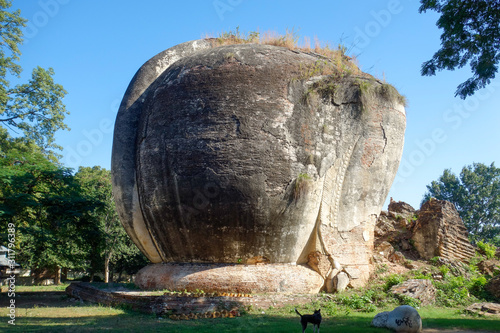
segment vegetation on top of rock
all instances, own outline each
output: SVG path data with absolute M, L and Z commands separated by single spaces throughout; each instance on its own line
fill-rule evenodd
M 304 37 L 304 44 L 299 46 L 299 37 L 296 32 L 287 30 L 283 36 L 278 33 L 270 31 L 262 33 L 258 31 L 243 33 L 237 27 L 235 31 L 223 32 L 216 37 L 205 37 L 210 40 L 217 46 L 243 44 L 255 44 L 270 45 L 287 48 L 294 51 L 298 51 L 313 54 L 323 59 L 318 61 L 315 65 L 304 67 L 304 77 L 308 77 L 320 75 L 327 75 L 336 73 L 340 69 L 349 71 L 361 75 L 361 71 L 356 64 L 355 58 L 347 55 L 348 50 L 345 46 L 340 44 L 335 48 L 327 44 L 323 45 L 316 39 L 312 48 L 310 38 Z
M 318 76 L 328 76 L 321 80 L 314 82 L 311 87 L 306 93 L 304 100 L 307 103 L 311 94 L 315 93 L 322 98 L 327 98 L 332 97 L 335 92 L 338 82 L 347 76 L 354 75 L 359 78 L 365 78 L 357 80 L 360 90 L 359 95 L 365 109 L 369 102 L 377 95 L 381 96 L 390 102 L 395 101 L 405 106 L 407 105 L 406 97 L 398 93 L 396 89 L 391 85 L 376 79 L 372 76 L 361 71 L 357 65 L 355 58 L 347 55 L 348 50 L 344 45 L 340 44 L 336 47 L 332 47 L 328 44 L 322 45 L 316 38 L 312 48 L 310 38 L 304 37 L 304 45 L 299 45 L 299 37 L 296 32 L 287 30 L 285 34 L 281 35 L 275 32 L 266 32 L 262 33 L 255 31 L 248 33 L 243 33 L 237 27 L 235 31 L 223 32 L 216 38 L 206 37 L 213 42 L 215 46 L 242 44 L 257 44 L 278 46 L 287 48 L 291 50 L 312 54 L 320 58 L 314 64 L 304 65 L 300 65 L 300 73 L 297 79 L 303 80 Z
M 406 107 L 407 105 L 407 100 L 405 96 L 400 94 L 393 86 L 387 83 L 378 81 L 378 85 L 376 80 L 364 80 L 358 79 L 361 101 L 364 108 L 372 104 L 373 99 L 377 96 L 380 96 L 387 101 L 392 102 L 396 101 L 398 103 Z

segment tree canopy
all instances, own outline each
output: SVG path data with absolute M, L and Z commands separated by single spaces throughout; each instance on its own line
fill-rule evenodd
M 22 71 L 21 67 L 17 62 L 20 58 L 21 53 L 18 46 L 23 43 L 23 34 L 22 29 L 27 21 L 20 16 L 20 10 L 12 11 L 7 10 L 11 7 L 11 1 L 0 0 L 0 125 L 11 130 L 17 134 L 21 134 L 41 147 L 43 152 L 47 154 L 53 153 L 52 149 L 60 147 L 54 142 L 54 134 L 57 130 L 68 128 L 64 121 L 65 116 L 68 112 L 62 101 L 67 92 L 61 85 L 53 81 L 54 72 L 53 68 L 45 69 L 38 67 L 33 69 L 31 78 L 27 83 L 11 86 L 9 77 L 19 78 Z
M 46 157 L 37 145 L 23 138 L 11 138 L 5 129 L 0 129 L 0 233 L 4 242 L 7 235 L 6 228 L 9 223 L 15 224 L 17 256 L 16 260 L 33 269 L 62 267 L 73 268 L 84 268 L 85 264 L 83 255 L 86 243 L 85 237 L 80 233 L 82 213 L 92 208 L 98 203 L 87 200 L 82 194 L 69 169 L 60 166 Z
M 474 163 L 474 164 L 463 168 L 458 177 L 447 168 L 437 181 L 433 181 L 427 187 L 427 192 L 424 196 L 424 202 L 433 197 L 437 199 L 451 201 L 455 206 L 459 214 L 467 228 L 473 241 L 483 240 L 500 245 L 500 168 L 496 168 L 493 162 L 490 166 L 480 163 Z
M 80 231 L 87 236 L 87 243 L 88 247 L 86 254 L 89 269 L 91 273 L 104 271 L 104 282 L 108 282 L 110 270 L 110 267 L 117 264 L 122 259 L 126 261 L 128 256 L 134 258 L 143 256 L 136 247 L 126 233 L 119 220 L 112 194 L 111 177 L 110 171 L 97 166 L 93 167 L 80 167 L 75 176 L 76 181 L 80 184 L 82 193 L 84 193 L 89 201 L 101 203 L 94 208 L 88 211 L 81 217 L 86 222 L 81 224 L 87 229 Z M 145 265 L 144 259 L 142 260 L 143 266 Z M 127 269 L 126 263 L 123 268 Z
M 99 167 L 81 167 L 76 174 L 48 158 L 37 145 L 25 138 L 11 138 L 5 129 L 0 128 L 0 244 L 6 244 L 8 235 L 7 226 L 13 224 L 15 228 L 16 261 L 24 267 L 33 270 L 48 270 L 54 272 L 62 268 L 86 271 L 91 274 L 104 272 L 105 282 L 113 271 L 136 273 L 139 267 L 146 266 L 146 259 L 127 235 L 117 216 L 111 189 L 111 178 L 110 171 Z
M 22 29 L 26 23 L 19 10 L 10 11 L 11 1 L 0 0 L 0 245 L 8 242 L 7 226 L 15 225 L 15 241 L 16 259 L 23 267 L 33 270 L 59 272 L 64 268 L 90 272 L 105 272 L 106 278 L 113 264 L 118 270 L 127 271 L 145 263 L 145 258 L 126 234 L 119 221 L 112 196 L 110 172 L 100 167 L 80 168 L 76 174 L 72 170 L 61 165 L 53 149 L 61 148 L 55 143 L 54 134 L 58 129 L 67 129 L 64 119 L 67 112 L 63 102 L 66 92 L 60 84 L 54 83 L 54 69 L 35 68 L 30 79 L 26 83 L 11 85 L 9 78 L 19 80 L 22 69 L 18 63 L 21 53 L 19 47 L 23 41 Z M 61 275 L 55 273 L 56 279 Z
M 478 90 L 484 87 L 494 79 L 497 72 L 500 59 L 500 0 L 465 0 L 461 1 L 451 0 L 421 0 L 420 13 L 433 10 L 441 14 L 436 25 L 443 30 L 441 37 L 441 48 L 433 55 L 432 59 L 423 63 L 421 71 L 422 75 L 435 75 L 436 71 L 445 69 L 452 70 L 463 67 L 469 63 L 473 75 L 458 86 L 455 95 L 463 99 L 474 94 Z

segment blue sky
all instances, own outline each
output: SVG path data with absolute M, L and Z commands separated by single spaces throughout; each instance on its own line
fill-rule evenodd
M 28 20 L 20 64 L 24 70 L 22 77 L 26 82 L 35 66 L 54 67 L 56 82 L 62 84 L 69 93 L 64 101 L 71 114 L 65 119 L 71 130 L 57 133 L 57 141 L 64 149 L 62 162 L 69 167 L 100 165 L 109 170 L 114 122 L 120 101 L 130 80 L 141 65 L 154 55 L 179 43 L 238 28 L 243 32 L 272 30 L 281 33 L 293 29 L 302 37 L 316 38 L 334 46 L 342 42 L 357 58 L 361 69 L 391 83 L 409 100 L 404 153 L 398 174 L 389 195 L 398 201 L 405 201 L 417 208 L 428 184 L 439 177 L 447 167 L 458 174 L 463 166 L 478 162 L 488 164 L 499 160 L 500 125 L 500 79 L 494 80 L 490 86 L 465 101 L 454 97 L 456 86 L 467 78 L 470 73 L 468 68 L 452 72 L 441 72 L 435 77 L 421 77 L 420 72 L 421 64 L 431 58 L 440 45 L 440 31 L 435 25 L 438 15 L 433 12 L 418 14 L 419 1 L 399 0 L 319 1 L 269 0 L 186 0 L 182 1 L 152 0 L 139 1 L 121 0 L 14 0 L 12 8 L 21 10 L 22 16 Z

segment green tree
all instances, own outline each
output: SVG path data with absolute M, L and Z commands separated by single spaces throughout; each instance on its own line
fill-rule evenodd
M 461 172 L 459 177 L 454 174 L 447 168 L 437 181 L 433 181 L 427 186 L 427 190 L 423 202 L 428 200 L 433 197 L 442 200 L 446 200 L 453 203 L 469 232 L 471 240 L 475 241 L 484 240 L 500 245 L 500 168 L 496 168 L 493 163 L 489 166 L 479 163 L 474 163 L 473 165 L 464 167 Z
M 109 170 L 97 166 L 95 167 L 80 167 L 75 177 L 89 201 L 100 202 L 94 209 L 86 213 L 82 218 L 87 221 L 82 225 L 88 226 L 88 230 L 82 230 L 87 236 L 89 248 L 87 254 L 89 265 L 91 272 L 91 279 L 95 272 L 104 272 L 104 282 L 109 282 L 111 266 L 115 265 L 117 262 L 125 257 L 136 255 L 138 251 L 137 247 L 132 243 L 121 224 L 115 208 L 114 200 L 112 195 L 111 174 Z
M 76 268 L 81 269 L 85 267 L 85 259 L 86 239 L 80 230 L 84 229 L 81 217 L 84 212 L 94 208 L 95 204 L 83 196 L 80 188 L 70 170 L 62 167 L 48 158 L 36 144 L 24 138 L 11 138 L 5 129 L 0 128 L 0 238 L 5 243 L 7 235 L 6 228 L 9 223 L 15 226 L 16 252 L 16 261 L 20 262 L 24 267 L 32 269 L 32 272 L 48 269 L 58 273 L 61 268 Z
M 56 283 L 59 282 L 62 268 L 84 271 L 88 270 L 91 274 L 103 271 L 107 283 L 112 268 L 119 272 L 136 272 L 139 264 L 142 268 L 146 263 L 143 256 L 127 235 L 118 218 L 112 196 L 110 171 L 97 167 L 81 167 L 74 176 L 71 169 L 62 167 L 47 157 L 36 144 L 25 138 L 11 138 L 5 129 L 0 128 L 0 240 L 2 244 L 7 242 L 7 225 L 15 225 L 16 253 L 16 260 L 26 268 L 31 269 L 34 277 L 40 272 L 48 270 L 56 276 Z
M 3 127 L 8 128 L 15 132 L 21 131 L 26 138 L 32 141 L 42 148 L 42 152 L 51 155 L 53 148 L 60 148 L 54 141 L 54 133 L 59 129 L 67 129 L 64 119 L 67 112 L 62 100 L 67 93 L 60 84 L 56 84 L 53 79 L 54 72 L 53 68 L 45 69 L 39 67 L 35 68 L 28 83 L 18 85 L 11 87 L 9 77 L 20 77 L 22 70 L 21 66 L 17 63 L 21 54 L 19 48 L 23 41 L 22 29 L 25 25 L 26 20 L 20 16 L 20 10 L 12 11 L 7 10 L 11 7 L 11 1 L 5 0 L 0 0 L 0 123 Z
M 441 15 L 436 24 L 439 28 L 443 29 L 441 37 L 441 48 L 433 55 L 432 59 L 423 63 L 421 71 L 422 75 L 435 75 L 437 70 L 452 70 L 463 67 L 469 63 L 473 75 L 458 86 L 455 95 L 463 99 L 474 94 L 478 89 L 483 88 L 493 80 L 497 72 L 500 59 L 500 0 L 421 0 L 420 13 L 433 10 Z

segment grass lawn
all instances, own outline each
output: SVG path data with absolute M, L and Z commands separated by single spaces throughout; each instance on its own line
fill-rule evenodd
M 187 321 L 176 321 L 122 309 L 70 301 L 68 297 L 61 292 L 65 286 L 57 287 L 21 287 L 16 290 L 16 315 L 15 326 L 9 325 L 8 311 L 7 307 L 9 299 L 4 291 L 0 297 L 0 331 L 13 332 L 91 332 L 96 331 L 119 332 L 180 332 L 185 333 L 194 332 L 198 333 L 223 332 L 300 332 L 299 320 L 292 307 L 269 309 L 255 309 L 241 317 L 235 318 L 202 319 Z M 423 320 L 424 328 L 446 329 L 457 328 L 500 332 L 500 318 L 465 316 L 455 309 L 428 307 L 419 310 Z M 339 306 L 333 314 L 328 312 L 323 314 L 322 332 L 387 332 L 387 330 L 370 327 L 370 322 L 378 311 L 369 313 L 357 312 Z M 312 332 L 312 326 L 307 329 Z

